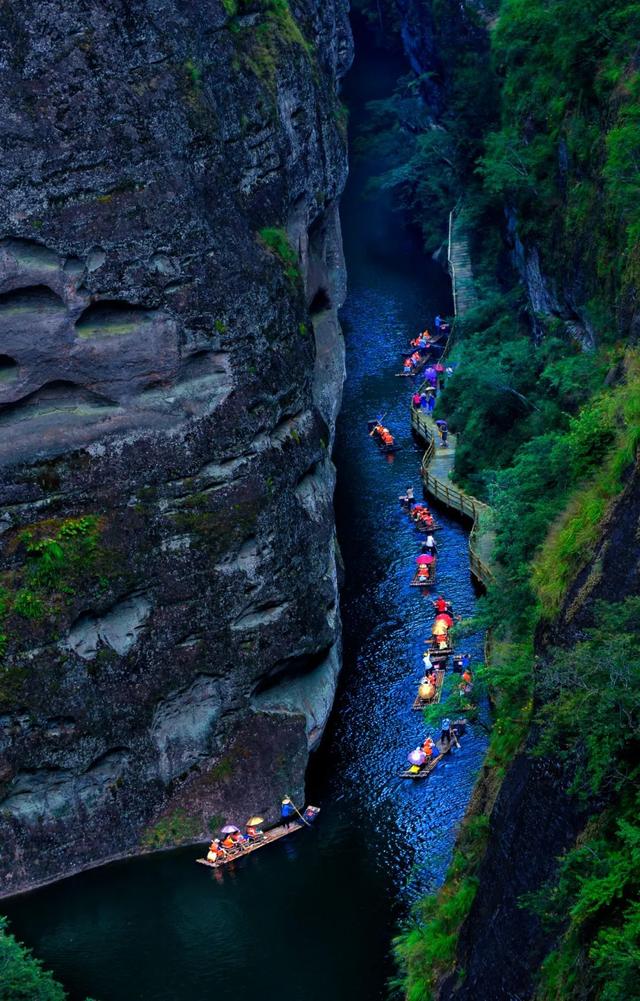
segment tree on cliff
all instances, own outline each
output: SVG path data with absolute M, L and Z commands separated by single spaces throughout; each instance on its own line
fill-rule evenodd
M 20 943 L 7 930 L 7 919 L 0 916 L 0 1001 L 65 1001 L 67 995 L 63 988 L 32 954 L 30 950 Z

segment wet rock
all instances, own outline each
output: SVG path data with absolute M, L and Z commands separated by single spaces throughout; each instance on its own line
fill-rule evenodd
M 81 616 L 72 626 L 63 644 L 66 649 L 71 650 L 84 659 L 91 660 L 97 655 L 99 643 L 104 643 L 121 656 L 126 655 L 135 644 L 139 633 L 150 614 L 151 606 L 145 595 L 136 594 L 122 599 L 101 617 L 94 617 L 88 614 Z
M 16 0 L 10 26 L 0 14 L 0 108 L 5 124 L 0 170 L 5 226 L 0 238 L 0 575 L 8 587 L 7 648 L 0 679 L 0 744 L 8 776 L 0 788 L 0 884 L 8 892 L 138 848 L 159 818 L 184 808 L 192 828 L 206 837 L 213 814 L 260 812 L 272 816 L 284 789 L 301 799 L 308 753 L 323 728 L 337 677 L 339 642 L 330 452 L 345 369 L 337 313 L 346 289 L 337 204 L 346 178 L 346 151 L 337 108 L 337 82 L 351 60 L 351 41 L 345 0 L 304 0 L 291 6 L 295 25 L 256 11 L 231 20 L 221 0 L 148 0 L 127 11 L 111 0 L 71 7 L 60 0 L 33 4 Z M 253 703 L 285 663 L 292 671 L 285 712 Z M 26 584 L 41 557 L 30 545 L 65 546 L 65 565 L 42 575 L 33 595 Z M 259 233 L 274 229 L 287 235 L 296 266 L 288 265 Z M 91 546 L 76 525 L 89 514 L 97 525 Z

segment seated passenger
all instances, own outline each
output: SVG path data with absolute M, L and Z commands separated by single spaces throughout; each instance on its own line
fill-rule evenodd
M 427 754 L 428 760 L 438 755 L 438 751 L 436 746 L 434 742 L 429 735 L 425 740 L 422 746 L 422 750 Z

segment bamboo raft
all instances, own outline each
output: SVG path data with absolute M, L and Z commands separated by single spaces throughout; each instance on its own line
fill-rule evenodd
M 433 661 L 433 657 L 441 657 L 446 659 L 453 654 L 453 647 L 448 641 L 446 646 L 432 646 L 433 638 L 427 647 L 427 649 Z
M 426 578 L 424 574 L 420 574 L 420 569 L 417 567 L 410 586 L 415 587 L 428 587 L 433 585 L 436 580 L 436 576 L 437 558 L 429 567 L 429 574 Z
M 432 773 L 444 756 L 448 754 L 452 750 L 453 746 L 459 746 L 459 738 L 463 735 L 466 730 L 466 720 L 457 720 L 452 723 L 451 730 L 455 737 L 446 746 L 441 740 L 435 741 L 435 746 L 438 748 L 439 754 L 429 760 L 422 766 L 412 766 L 400 772 L 400 777 L 414 780 L 426 778 Z
M 440 530 L 442 526 L 438 523 L 434 523 L 431 527 L 428 527 L 419 523 L 412 519 L 411 519 L 413 523 L 417 530 L 423 533 L 428 534 Z
M 399 777 L 416 780 L 425 778 L 432 773 L 444 756 L 450 752 L 452 747 L 453 741 L 447 745 L 443 745 L 439 739 L 434 745 L 438 748 L 439 754 L 429 760 L 422 766 L 413 766 L 401 772 Z
M 229 863 L 245 856 L 292 833 L 310 825 L 305 823 L 300 818 L 292 821 L 288 827 L 283 825 L 271 829 L 265 832 L 260 838 L 236 848 L 226 849 L 227 854 L 224 858 L 214 862 L 209 861 L 206 857 L 196 859 L 196 863 L 212 868 L 219 868 Z M 312 819 L 320 812 L 320 808 L 309 806 L 304 811 L 305 815 L 313 810 Z
M 434 349 L 444 350 L 446 344 L 446 340 L 442 338 L 431 338 L 426 344 L 422 345 L 409 346 L 408 348 L 400 351 L 399 353 L 401 357 L 409 357 L 417 351 L 422 355 Z
M 416 697 L 412 708 L 417 711 L 421 710 L 430 705 L 436 704 L 441 701 L 445 672 L 444 668 L 435 668 L 436 678 L 435 692 L 432 698 L 428 699 L 422 699 L 419 694 Z
M 391 445 L 384 445 L 379 436 L 375 431 L 375 429 L 379 422 L 374 420 L 375 421 L 368 421 L 367 425 L 369 433 L 369 437 L 375 437 L 375 440 L 380 450 L 384 454 L 391 454 L 401 450 L 402 446 L 395 442 Z

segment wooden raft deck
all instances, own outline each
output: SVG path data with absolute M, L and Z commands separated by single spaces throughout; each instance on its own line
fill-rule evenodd
M 227 855 L 224 859 L 214 862 L 209 861 L 206 857 L 196 859 L 197 863 L 213 868 L 219 868 L 233 861 L 240 859 L 257 850 L 305 827 L 309 826 L 297 820 L 292 822 L 289 827 L 281 826 L 277 827 L 265 832 L 262 838 L 248 844 L 241 848 L 227 850 Z
M 435 695 L 430 699 L 422 699 L 418 694 L 416 697 L 412 706 L 413 710 L 419 711 L 422 710 L 428 706 L 440 703 L 441 699 L 445 674 L 446 673 L 444 669 L 436 668 L 436 676 Z
M 429 575 L 427 576 L 420 574 L 417 568 L 415 572 L 410 584 L 411 587 L 430 587 L 434 585 L 436 581 L 437 571 L 437 560 L 429 566 Z
M 440 740 L 434 743 L 438 749 L 439 753 L 436 757 L 434 757 L 418 770 L 414 772 L 409 768 L 404 770 L 400 773 L 400 777 L 415 780 L 423 779 L 429 776 L 435 769 L 446 754 L 450 753 L 453 745 L 453 741 L 444 746 Z

